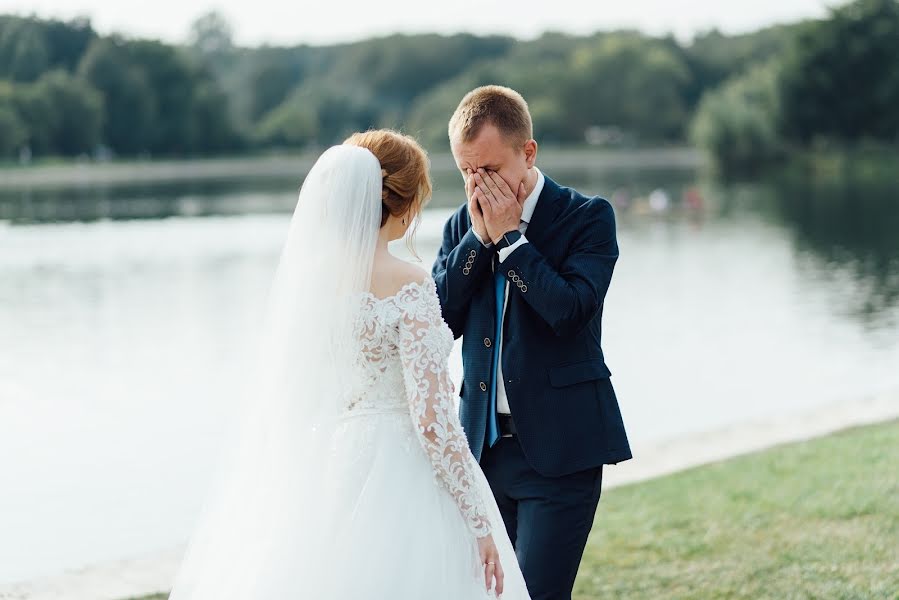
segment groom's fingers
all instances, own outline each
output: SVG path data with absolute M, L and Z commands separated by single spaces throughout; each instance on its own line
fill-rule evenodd
M 474 216 L 478 217 L 482 217 L 483 213 L 480 204 L 475 196 L 473 196 L 468 200 L 469 210 Z
M 499 201 L 500 199 L 500 190 L 489 173 L 483 169 L 479 169 L 479 181 L 482 181 L 486 191 L 494 200 Z
M 498 208 L 498 201 L 490 189 L 484 177 L 479 171 L 474 174 L 478 190 L 480 190 L 482 196 L 490 205 L 492 209 Z
M 468 197 L 469 203 L 470 206 L 480 208 L 479 204 L 477 200 L 479 194 L 477 189 L 475 188 Z
M 465 180 L 465 185 L 466 197 L 470 199 L 474 191 L 475 187 L 475 183 L 472 171 L 469 169 L 467 172 L 467 177 Z
M 478 205 L 480 209 L 482 214 L 491 213 L 492 211 L 492 207 L 483 194 L 480 188 L 476 188 L 472 196 L 472 201 Z
M 516 198 L 516 194 L 513 193 L 511 189 L 504 180 L 495 172 L 491 171 L 487 171 L 487 177 L 491 185 L 496 188 L 500 195 L 506 198 L 511 199 Z

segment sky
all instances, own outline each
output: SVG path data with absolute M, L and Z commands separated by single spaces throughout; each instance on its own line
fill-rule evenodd
M 96 30 L 104 34 L 115 32 L 137 37 L 151 37 L 173 42 L 186 42 L 191 22 L 212 9 L 224 14 L 234 28 L 236 42 L 241 45 L 293 45 L 301 43 L 319 45 L 356 40 L 394 33 L 445 33 L 503 34 L 522 39 L 531 39 L 548 30 L 580 34 L 619 28 L 635 28 L 651 34 L 672 33 L 682 40 L 689 40 L 694 34 L 714 27 L 728 33 L 741 33 L 768 25 L 824 15 L 829 6 L 843 1 L 799 0 L 545 0 L 541 2 L 526 0 L 495 2 L 464 0 L 437 3 L 431 0 L 340 1 L 271 0 L 0 0 L 0 12 L 67 19 L 79 16 L 89 16 Z

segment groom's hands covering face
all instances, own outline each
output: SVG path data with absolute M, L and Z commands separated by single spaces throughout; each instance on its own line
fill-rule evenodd
M 472 169 L 466 170 L 465 185 L 466 196 L 468 200 L 468 207 L 469 213 L 472 223 L 472 228 L 483 241 L 487 242 L 490 238 L 485 224 L 482 210 L 478 198 L 477 190 Z
M 505 181 L 495 172 L 480 168 L 468 178 L 474 181 L 475 189 L 473 196 L 477 201 L 480 207 L 487 233 L 493 242 L 497 243 L 504 234 L 510 231 L 518 230 L 522 212 L 522 204 L 526 196 L 524 182 L 519 183 L 517 190 L 513 191 Z

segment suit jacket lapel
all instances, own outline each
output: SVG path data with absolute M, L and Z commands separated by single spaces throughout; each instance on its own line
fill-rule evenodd
M 561 194 L 561 187 L 544 174 L 544 187 L 540 194 L 535 208 L 525 234 L 529 242 L 540 246 L 544 240 L 550 226 L 561 209 L 559 198 Z

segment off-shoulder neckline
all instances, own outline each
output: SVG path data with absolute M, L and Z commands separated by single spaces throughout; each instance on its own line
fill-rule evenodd
M 418 287 L 427 288 L 433 283 L 433 279 L 430 274 L 427 274 L 423 280 L 417 281 L 413 280 L 404 284 L 393 294 L 383 297 L 379 297 L 375 295 L 370 291 L 366 290 L 362 294 L 376 302 L 383 302 L 397 298 L 403 294 L 407 289 L 418 286 Z

